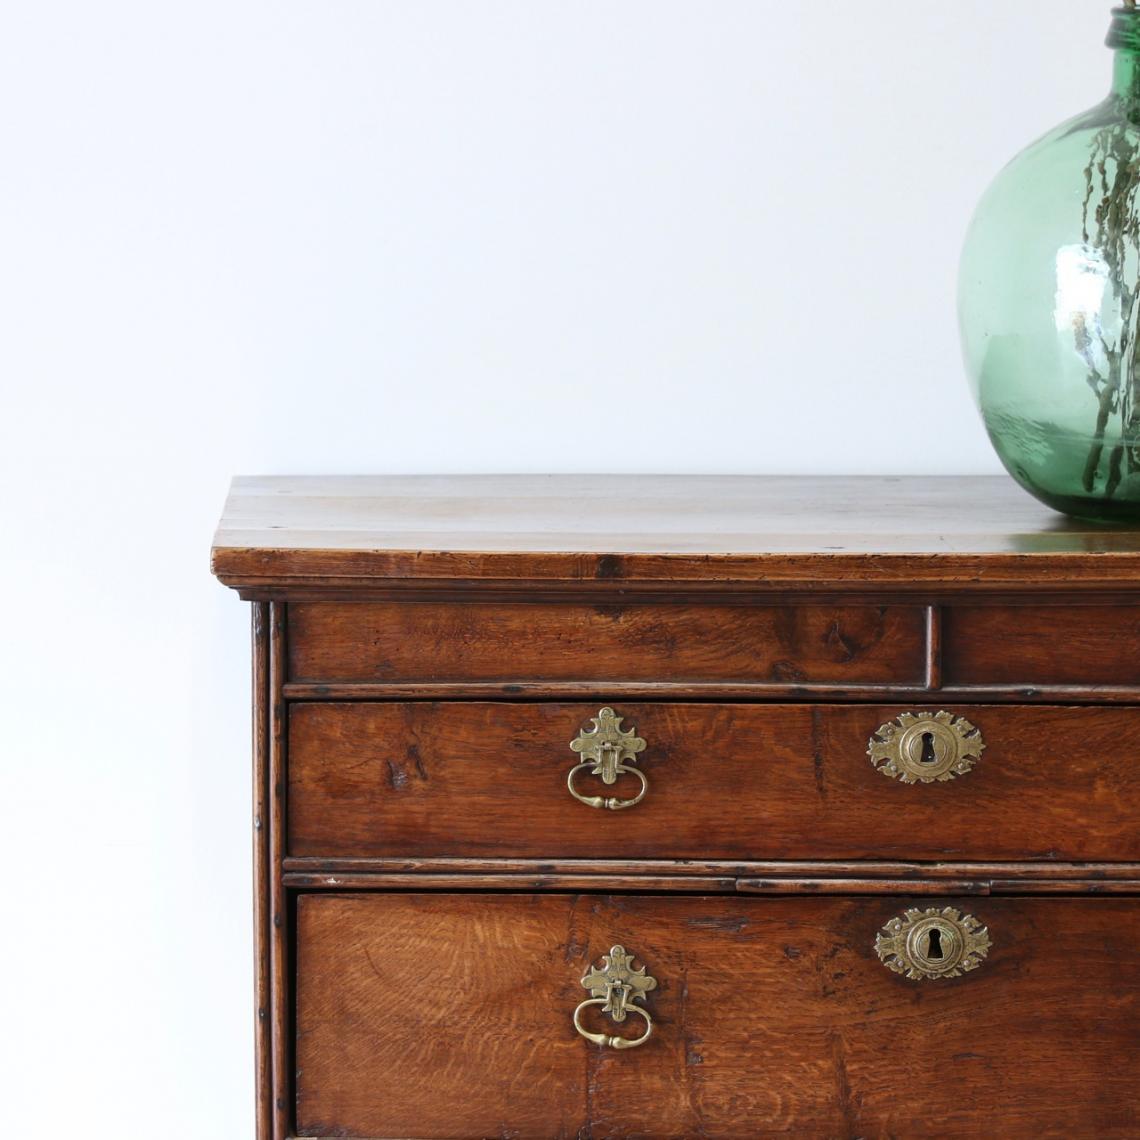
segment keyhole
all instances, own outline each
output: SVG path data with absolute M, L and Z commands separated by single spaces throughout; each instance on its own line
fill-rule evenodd
M 936 928 L 929 930 L 928 937 L 928 942 L 927 959 L 934 960 L 942 959 L 944 955 L 941 944 L 942 932 Z
M 930 732 L 923 732 L 921 739 L 921 749 L 920 762 L 923 764 L 934 764 L 937 759 L 934 744 L 934 735 Z

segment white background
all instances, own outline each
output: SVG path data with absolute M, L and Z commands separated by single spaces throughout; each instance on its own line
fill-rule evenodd
M 0 6 L 0 472 L 3 572 L 0 840 L 4 882 L 0 950 L 0 1117 L 5 1135 L 244 1139 L 252 1134 L 247 609 L 206 573 L 212 529 L 231 473 L 476 471 L 965 472 L 997 470 L 960 373 L 953 284 L 962 231 L 986 181 L 1022 145 L 1108 90 L 1107 0 L 845 0 L 721 2 L 343 0 L 11 1 Z

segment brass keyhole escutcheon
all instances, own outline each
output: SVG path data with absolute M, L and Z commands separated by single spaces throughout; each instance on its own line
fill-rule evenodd
M 891 919 L 876 936 L 875 950 L 881 961 L 892 971 L 916 980 L 956 977 L 978 968 L 986 957 L 991 946 L 988 930 L 974 916 L 962 913 L 952 907 L 945 908 L 909 909 L 901 916 Z
M 934 714 L 906 712 L 877 729 L 868 742 L 868 755 L 877 770 L 906 784 L 944 782 L 966 774 L 975 766 L 986 746 L 978 729 L 966 719 L 944 710 Z

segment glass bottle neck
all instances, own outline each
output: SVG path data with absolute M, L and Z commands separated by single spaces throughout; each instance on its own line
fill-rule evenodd
M 1115 51 L 1112 92 L 1113 96 L 1131 101 L 1140 100 L 1140 9 L 1128 7 L 1114 9 L 1112 22 L 1106 42 Z
M 1115 54 L 1113 71 L 1112 96 L 1131 101 L 1140 101 L 1140 54 L 1127 50 L 1118 50 Z

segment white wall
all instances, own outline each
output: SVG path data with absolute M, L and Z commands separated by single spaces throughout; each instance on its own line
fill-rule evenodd
M 960 375 L 953 304 L 956 253 L 971 207 L 991 175 L 1021 145 L 1107 90 L 1107 0 L 814 1 L 328 0 L 324 2 L 41 0 L 5 5 L 0 17 L 0 480 L 4 524 L 0 851 L 4 869 L 0 1064 L 5 1134 L 242 1139 L 250 1135 L 247 612 L 206 574 L 207 547 L 232 472 L 479 471 L 949 472 L 997 470 Z

